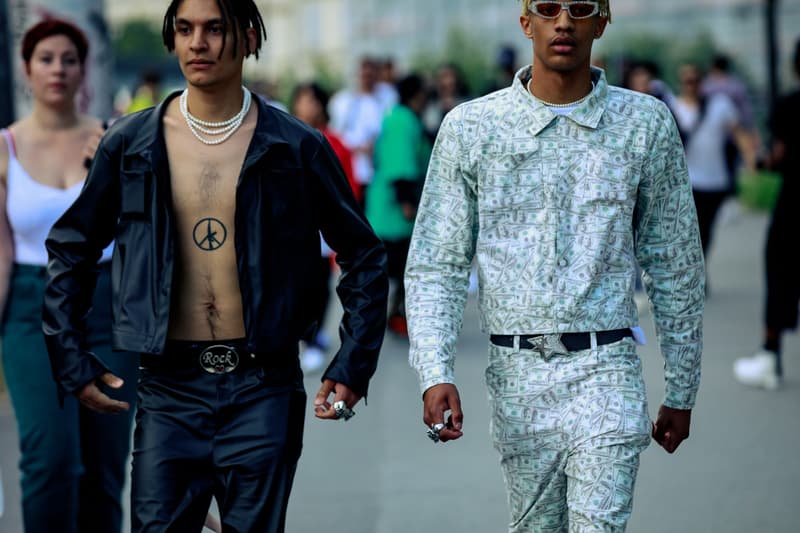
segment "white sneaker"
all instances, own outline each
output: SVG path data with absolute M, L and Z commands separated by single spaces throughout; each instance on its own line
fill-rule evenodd
M 764 350 L 750 357 L 741 358 L 736 360 L 734 364 L 734 374 L 736 379 L 741 383 L 750 386 L 763 388 L 769 390 L 774 390 L 778 388 L 780 383 L 780 378 L 777 374 L 776 368 L 777 362 L 777 354 L 770 351 Z
M 304 373 L 312 373 L 322 368 L 325 363 L 325 354 L 321 349 L 315 346 L 309 346 L 302 351 L 300 358 L 300 365 Z

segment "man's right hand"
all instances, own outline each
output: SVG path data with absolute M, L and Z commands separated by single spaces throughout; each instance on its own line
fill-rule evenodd
M 424 408 L 423 419 L 426 427 L 430 428 L 432 424 L 442 423 L 447 425 L 438 435 L 442 443 L 462 437 L 463 413 L 461 407 L 460 397 L 457 388 L 452 384 L 441 384 L 428 388 L 423 395 Z M 445 413 L 448 409 L 451 413 L 449 420 L 445 420 Z
M 115 414 L 129 410 L 129 403 L 118 401 L 111 398 L 102 392 L 98 385 L 98 381 L 114 389 L 120 389 L 124 383 L 121 378 L 117 377 L 110 373 L 105 373 L 97 379 L 84 386 L 77 394 L 77 396 L 82 405 L 94 411 L 101 413 Z

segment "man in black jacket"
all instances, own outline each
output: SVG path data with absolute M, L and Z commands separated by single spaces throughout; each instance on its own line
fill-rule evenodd
M 84 405 L 101 412 L 118 412 L 129 407 L 105 394 L 122 383 L 100 359 L 85 350 L 85 319 L 94 286 L 97 260 L 104 246 L 116 240 L 112 269 L 115 348 L 142 353 L 132 481 L 133 531 L 200 531 L 212 494 L 217 499 L 226 531 L 283 532 L 288 498 L 302 442 L 305 396 L 297 355 L 298 338 L 314 325 L 306 301 L 307 282 L 319 251 L 319 231 L 336 252 L 343 273 L 337 289 L 345 311 L 340 328 L 341 348 L 325 373 L 315 401 L 315 416 L 324 419 L 349 419 L 375 371 L 385 325 L 387 284 L 385 252 L 358 208 L 334 153 L 319 133 L 255 98 L 242 86 L 242 59 L 258 52 L 264 33 L 260 13 L 252 0 L 172 0 L 164 20 L 164 43 L 177 55 L 188 89 L 170 96 L 162 105 L 119 120 L 102 141 L 81 196 L 53 228 L 47 242 L 50 258 L 43 324 L 55 376 L 62 394 L 75 394 Z

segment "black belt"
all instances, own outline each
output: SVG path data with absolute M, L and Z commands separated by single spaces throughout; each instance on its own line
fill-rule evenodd
M 153 354 L 140 354 L 140 365 L 145 368 L 199 368 L 211 374 L 222 374 L 245 368 L 286 369 L 300 365 L 296 350 L 292 353 L 277 353 L 271 354 L 255 353 L 249 350 L 245 340 L 225 341 L 189 341 L 167 340 L 163 355 Z
M 553 351 L 553 345 L 548 346 L 548 340 L 559 341 L 568 352 L 590 349 L 591 345 L 591 334 L 587 332 L 576 332 L 574 333 L 564 333 L 560 335 L 545 335 L 541 334 L 529 335 L 490 335 L 490 341 L 497 346 L 514 347 L 516 338 L 519 338 L 519 349 L 539 350 L 543 356 L 545 351 Z M 627 328 L 595 332 L 597 345 L 603 345 L 616 342 L 626 337 L 633 337 L 632 331 Z

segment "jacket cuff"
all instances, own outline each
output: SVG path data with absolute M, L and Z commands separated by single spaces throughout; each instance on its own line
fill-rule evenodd
M 326 379 L 330 379 L 337 383 L 345 385 L 361 397 L 366 398 L 368 393 L 368 380 L 359 379 L 348 369 L 346 365 L 340 364 L 335 359 L 321 377 L 321 381 L 325 381 Z
M 106 373 L 113 372 L 96 355 L 90 352 L 84 352 L 72 359 L 71 364 L 65 366 L 60 369 L 56 378 L 59 391 L 59 398 L 62 403 L 65 397 L 69 395 L 74 395 L 80 391 L 84 386 Z
M 443 384 L 450 384 L 455 385 L 454 379 L 450 378 L 441 378 L 438 380 L 433 380 L 426 382 L 421 382 L 421 395 L 424 397 L 425 392 L 429 389 L 435 386 Z
M 434 365 L 426 365 L 425 369 L 417 368 L 419 377 L 421 394 L 423 395 L 431 387 L 441 384 L 455 384 L 454 370 L 450 365 L 444 364 L 436 364 Z
M 692 410 L 695 404 L 697 392 L 696 390 L 687 390 L 684 388 L 675 387 L 668 384 L 666 388 L 666 394 L 663 403 L 664 406 L 680 410 Z

